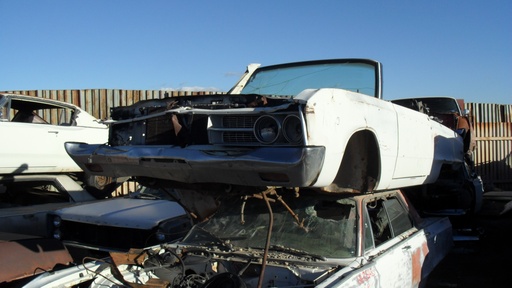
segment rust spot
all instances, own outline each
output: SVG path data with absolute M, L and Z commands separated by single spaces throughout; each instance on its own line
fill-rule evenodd
M 2 260 L 0 263 L 0 283 L 7 282 L 38 274 L 47 270 L 51 270 L 57 264 L 62 264 L 67 265 L 73 261 L 69 253 L 63 244 L 59 241 L 54 239 L 36 238 L 13 241 L 0 242 L 0 253 Z
M 416 249 L 412 254 L 412 283 L 415 284 L 419 283 L 421 281 L 421 277 L 422 259 L 422 254 L 420 249 Z

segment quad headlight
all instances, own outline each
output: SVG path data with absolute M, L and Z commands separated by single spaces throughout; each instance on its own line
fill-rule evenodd
M 51 223 L 51 231 L 50 233 L 54 239 L 61 240 L 61 233 L 60 228 L 62 223 L 61 218 L 61 217 L 52 215 L 50 219 Z
M 52 222 L 53 226 L 57 228 L 60 227 L 61 223 L 61 218 L 58 216 L 54 216 Z
M 278 138 L 281 132 L 281 124 L 277 119 L 272 116 L 265 115 L 258 118 L 255 123 L 254 128 L 254 134 L 257 140 L 263 144 L 271 144 L 275 142 Z
M 164 242 L 166 240 L 166 236 L 165 232 L 159 229 L 156 233 L 155 236 L 158 242 Z
M 286 116 L 283 122 L 283 134 L 286 140 L 291 144 L 298 144 L 302 142 L 303 140 L 303 132 L 301 120 L 298 116 L 294 115 L 289 115 L 287 116 Z
M 55 229 L 57 230 L 53 231 L 53 238 L 59 240 L 61 240 L 61 231 L 59 229 Z

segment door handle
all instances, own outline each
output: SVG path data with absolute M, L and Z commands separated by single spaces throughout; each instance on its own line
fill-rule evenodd
M 58 134 L 60 132 L 58 131 L 48 131 L 48 133 Z

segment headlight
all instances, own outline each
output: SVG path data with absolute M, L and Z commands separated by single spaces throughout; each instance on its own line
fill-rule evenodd
M 254 128 L 254 132 L 256 139 L 260 142 L 264 144 L 271 144 L 277 140 L 280 134 L 281 126 L 279 122 L 275 118 L 271 116 L 266 115 L 258 118 L 255 123 Z
M 289 115 L 284 119 L 283 124 L 283 133 L 286 140 L 292 144 L 298 144 L 303 141 L 303 134 L 302 125 L 301 121 L 299 117 L 295 115 Z
M 163 231 L 159 230 L 158 230 L 155 235 L 157 240 L 157 241 L 161 242 L 165 241 L 166 237 L 165 233 Z
M 60 227 L 61 223 L 61 218 L 59 216 L 55 216 L 53 219 L 53 223 L 52 221 L 54 227 Z
M 60 229 L 59 231 L 58 229 L 54 231 L 53 234 L 53 238 L 59 240 L 61 240 L 61 234 Z

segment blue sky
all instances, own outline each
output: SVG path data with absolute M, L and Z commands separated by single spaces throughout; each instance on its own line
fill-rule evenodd
M 0 90 L 67 89 L 91 89 L 102 88 L 156 90 L 161 89 L 186 89 L 227 91 L 238 79 L 249 63 L 274 64 L 296 61 L 336 58 L 369 58 L 382 62 L 384 83 L 383 95 L 387 99 L 421 96 L 450 96 L 472 102 L 512 104 L 512 1 L 505 0 L 475 1 L 471 0 L 389 1 L 366 0 L 356 1 L 306 1 L 302 0 L 246 1 L 194 1 L 152 0 L 142 1 L 120 0 L 86 1 L 0 0 Z

